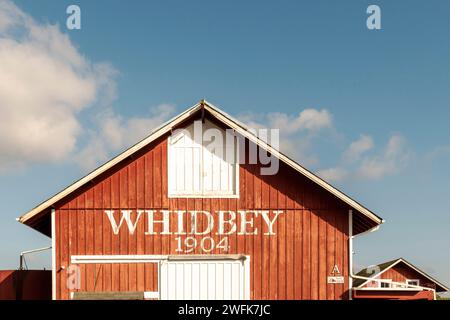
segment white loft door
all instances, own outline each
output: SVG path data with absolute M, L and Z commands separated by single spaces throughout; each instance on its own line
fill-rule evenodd
M 168 152 L 168 194 L 172 197 L 232 197 L 237 195 L 238 183 L 238 153 L 237 138 L 231 133 L 219 128 L 209 121 L 205 121 L 203 125 L 199 120 L 196 126 L 200 126 L 199 132 L 199 137 L 195 137 L 195 123 L 193 123 L 182 130 L 177 130 L 169 137 Z
M 165 261 L 161 263 L 161 278 L 160 287 L 162 300 L 235 300 L 246 299 L 244 287 L 245 283 L 245 269 L 242 261 L 232 261 L 228 260 L 224 261 L 216 260 L 218 261 Z

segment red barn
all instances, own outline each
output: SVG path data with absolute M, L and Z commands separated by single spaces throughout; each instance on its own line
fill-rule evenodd
M 383 220 L 372 212 L 280 152 L 259 135 L 211 104 L 203 100 L 153 131 L 149 136 L 19 218 L 20 222 L 52 238 L 53 299 L 91 297 L 167 299 L 351 299 L 352 236 L 378 228 Z M 219 141 L 221 135 L 224 140 L 212 149 L 210 143 Z
M 357 275 L 362 279 L 355 279 L 353 292 L 355 298 L 362 299 L 384 299 L 407 300 L 416 300 L 421 299 L 432 300 L 436 299 L 435 292 L 447 292 L 449 289 L 444 285 L 402 258 L 390 261 L 361 270 Z

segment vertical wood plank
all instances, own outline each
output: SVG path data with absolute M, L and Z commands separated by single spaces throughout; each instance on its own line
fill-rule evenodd
M 327 290 L 326 292 L 327 284 L 327 224 L 325 218 L 326 212 L 319 211 L 319 243 L 319 271 L 318 269 L 319 275 L 319 285 L 318 292 L 320 301 L 327 299 Z
M 302 243 L 303 247 L 302 263 L 303 273 L 302 271 L 303 278 L 302 276 L 303 281 L 302 292 L 302 299 L 307 299 L 307 300 L 311 299 L 311 269 L 310 265 L 311 261 L 310 262 L 311 256 L 311 223 L 310 225 L 311 218 L 311 214 L 309 210 L 303 210 L 303 239 Z
M 287 291 L 286 275 L 287 271 L 287 267 L 286 263 L 288 252 L 287 254 L 286 231 L 286 204 L 287 200 L 286 193 L 286 187 L 287 181 L 280 172 L 275 176 L 275 180 L 277 187 L 278 191 L 277 208 L 282 211 L 276 223 L 275 227 L 277 231 L 276 237 L 274 240 L 277 244 L 277 257 L 278 261 L 277 264 L 278 274 L 277 285 L 278 299 L 286 299 Z
M 169 204 L 168 195 L 168 161 L 167 156 L 168 152 L 167 147 L 167 139 L 165 139 L 161 144 L 161 204 L 162 208 L 168 208 Z
M 349 267 L 349 261 L 348 244 L 349 246 L 348 239 L 348 211 L 344 212 L 343 226 L 341 232 L 343 232 L 342 238 L 343 254 L 343 270 L 341 271 L 344 277 L 345 281 L 344 285 L 343 294 L 345 296 L 341 297 L 345 300 L 348 300 L 349 294 L 349 271 L 348 273 Z
M 154 207 L 157 208 L 161 208 L 162 204 L 162 171 L 161 158 L 162 150 L 161 146 L 158 145 L 154 150 L 153 155 L 153 164 L 154 168 L 153 173 L 154 178 L 153 189 L 154 187 L 153 197 Z
M 327 217 L 327 268 L 326 272 L 328 277 L 333 269 L 335 262 L 335 216 L 332 214 L 328 214 Z M 334 284 L 327 284 L 327 300 L 331 300 L 335 298 L 335 291 Z
M 294 233 L 297 231 L 294 229 L 295 225 L 295 221 L 294 217 L 295 213 L 294 210 L 287 210 L 286 213 L 286 299 L 291 300 L 295 298 L 294 289 L 294 269 L 295 265 L 294 250 Z M 289 207 L 293 207 L 293 203 L 289 206 Z
M 145 159 L 143 155 L 136 160 L 136 208 L 139 209 L 145 209 Z
M 262 218 L 258 218 L 259 223 L 258 227 L 260 231 L 260 236 L 262 245 L 262 249 L 261 256 L 262 254 L 261 263 L 261 269 L 262 271 L 260 275 L 261 279 L 261 299 L 265 300 L 269 299 L 270 295 L 269 290 L 269 281 L 266 270 L 269 270 L 270 262 L 270 241 L 268 237 L 264 236 L 264 223 Z M 262 193 L 262 200 L 265 208 L 270 208 L 269 185 L 266 181 L 266 178 L 264 178 L 261 183 Z
M 316 300 L 318 299 L 319 287 L 319 236 L 318 231 L 319 233 L 318 224 L 319 222 L 317 214 L 318 209 L 315 211 L 311 211 L 310 218 L 311 229 L 310 240 L 311 246 L 310 244 L 311 250 L 310 258 L 311 264 L 310 269 L 311 277 L 311 299 Z
M 112 234 L 111 225 L 104 211 L 105 210 L 99 210 L 98 214 L 102 217 L 103 230 L 102 234 L 103 238 L 103 250 L 104 254 L 108 255 L 112 254 Z M 105 291 L 112 291 L 112 264 L 105 264 L 103 268 L 104 270 L 103 275 L 103 285 Z M 103 208 L 111 208 L 111 179 L 109 178 L 103 182 Z
M 295 299 L 302 299 L 303 275 L 302 256 L 303 252 L 303 214 L 302 216 L 303 210 L 295 210 L 294 219 L 295 226 L 294 241 L 294 275 L 293 279 L 294 285 L 294 295 Z

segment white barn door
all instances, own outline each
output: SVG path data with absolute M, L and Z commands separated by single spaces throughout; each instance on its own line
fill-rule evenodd
M 237 300 L 248 299 L 245 295 L 245 269 L 242 261 L 225 260 L 203 261 L 161 261 L 160 279 L 161 300 Z

